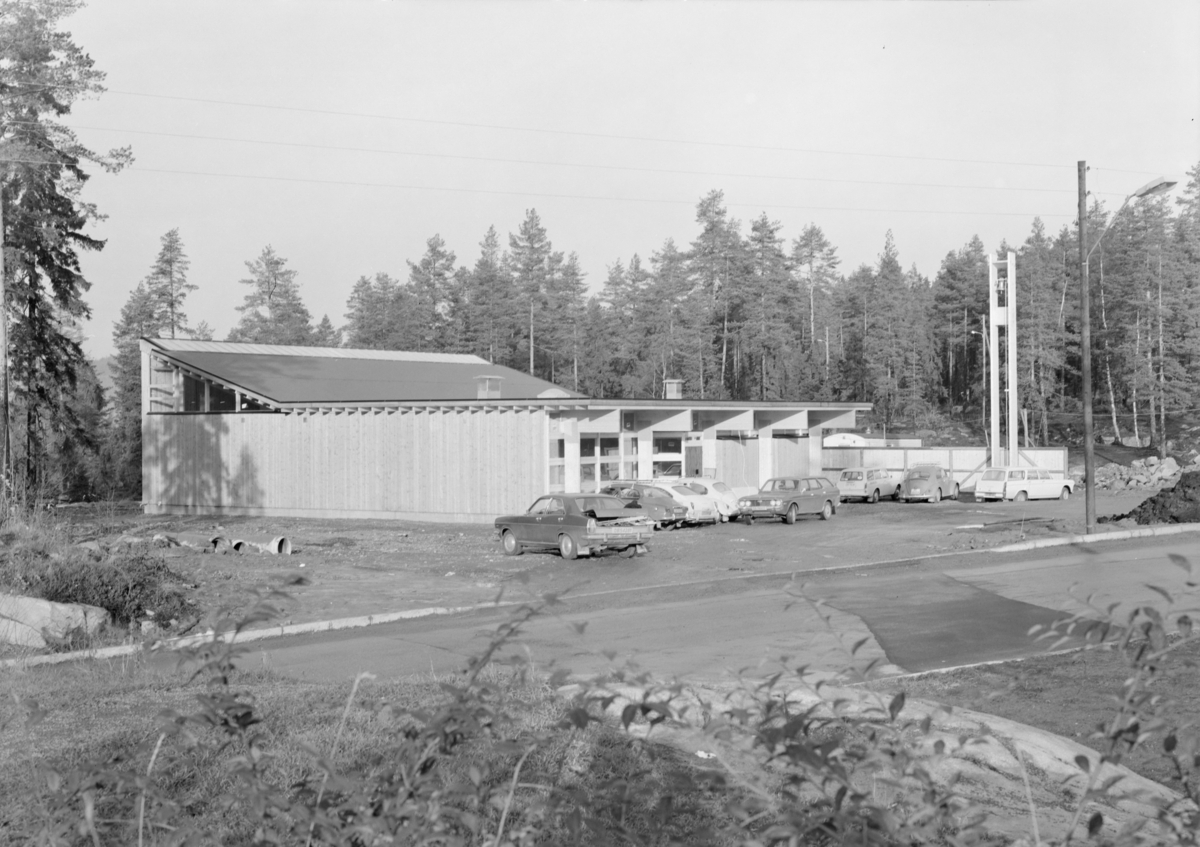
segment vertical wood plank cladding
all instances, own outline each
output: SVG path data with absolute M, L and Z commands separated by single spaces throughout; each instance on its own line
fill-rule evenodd
M 498 514 L 527 506 L 541 491 L 546 472 L 545 413 L 538 409 L 458 408 L 396 410 L 390 413 L 152 415 L 143 423 L 146 452 L 143 462 L 147 501 L 153 506 L 285 509 L 292 511 Z

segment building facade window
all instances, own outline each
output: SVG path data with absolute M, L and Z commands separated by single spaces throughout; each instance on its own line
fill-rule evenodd
M 549 443 L 549 489 L 552 493 L 565 491 L 565 439 L 551 439 Z

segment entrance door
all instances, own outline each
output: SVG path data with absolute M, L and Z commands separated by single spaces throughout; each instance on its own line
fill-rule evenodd
M 689 477 L 699 477 L 703 476 L 703 471 L 702 446 L 685 446 L 684 476 Z

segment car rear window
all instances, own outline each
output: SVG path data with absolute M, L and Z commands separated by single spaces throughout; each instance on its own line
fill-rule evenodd
M 712 484 L 713 489 L 723 493 L 731 493 L 732 490 L 725 483 L 721 482 L 716 482 Z
M 930 478 L 930 471 L 927 469 L 915 469 L 907 472 L 905 478 L 906 479 L 923 480 Z
M 575 498 L 575 503 L 578 509 L 582 512 L 586 512 L 592 510 L 617 510 L 625 508 L 625 504 L 615 497 L 601 496 L 587 497 Z
M 1005 472 L 1002 470 L 986 470 L 982 476 L 982 480 L 989 481 L 999 481 L 1005 479 Z
M 842 480 L 849 481 L 859 481 L 863 479 L 863 473 L 860 471 L 843 471 L 840 477 Z
M 695 496 L 697 492 L 684 485 L 672 486 L 674 491 L 685 496 Z

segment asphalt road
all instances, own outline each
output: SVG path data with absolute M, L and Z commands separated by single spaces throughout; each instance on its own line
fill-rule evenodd
M 1176 593 L 1189 575 L 1169 558 L 1173 554 L 1199 559 L 1196 535 L 1107 543 L 1088 549 L 1061 547 L 1014 554 L 979 553 L 942 556 L 851 569 L 784 576 L 757 574 L 567 594 L 562 603 L 530 622 L 510 647 L 546 671 L 559 667 L 584 675 L 631 663 L 659 675 L 712 683 L 740 670 L 759 676 L 782 661 L 830 673 L 874 663 L 894 672 L 913 672 L 1030 655 L 1047 649 L 1047 642 L 1032 641 L 1028 631 L 1087 608 L 1089 594 L 1096 609 L 1116 603 L 1120 614 L 1139 602 L 1163 602 L 1148 583 Z M 384 678 L 451 674 L 462 670 L 513 612 L 512 605 L 452 616 L 432 617 L 367 628 L 263 642 L 248 658 L 247 665 L 263 664 L 287 675 L 322 680 L 348 680 L 363 670 Z

